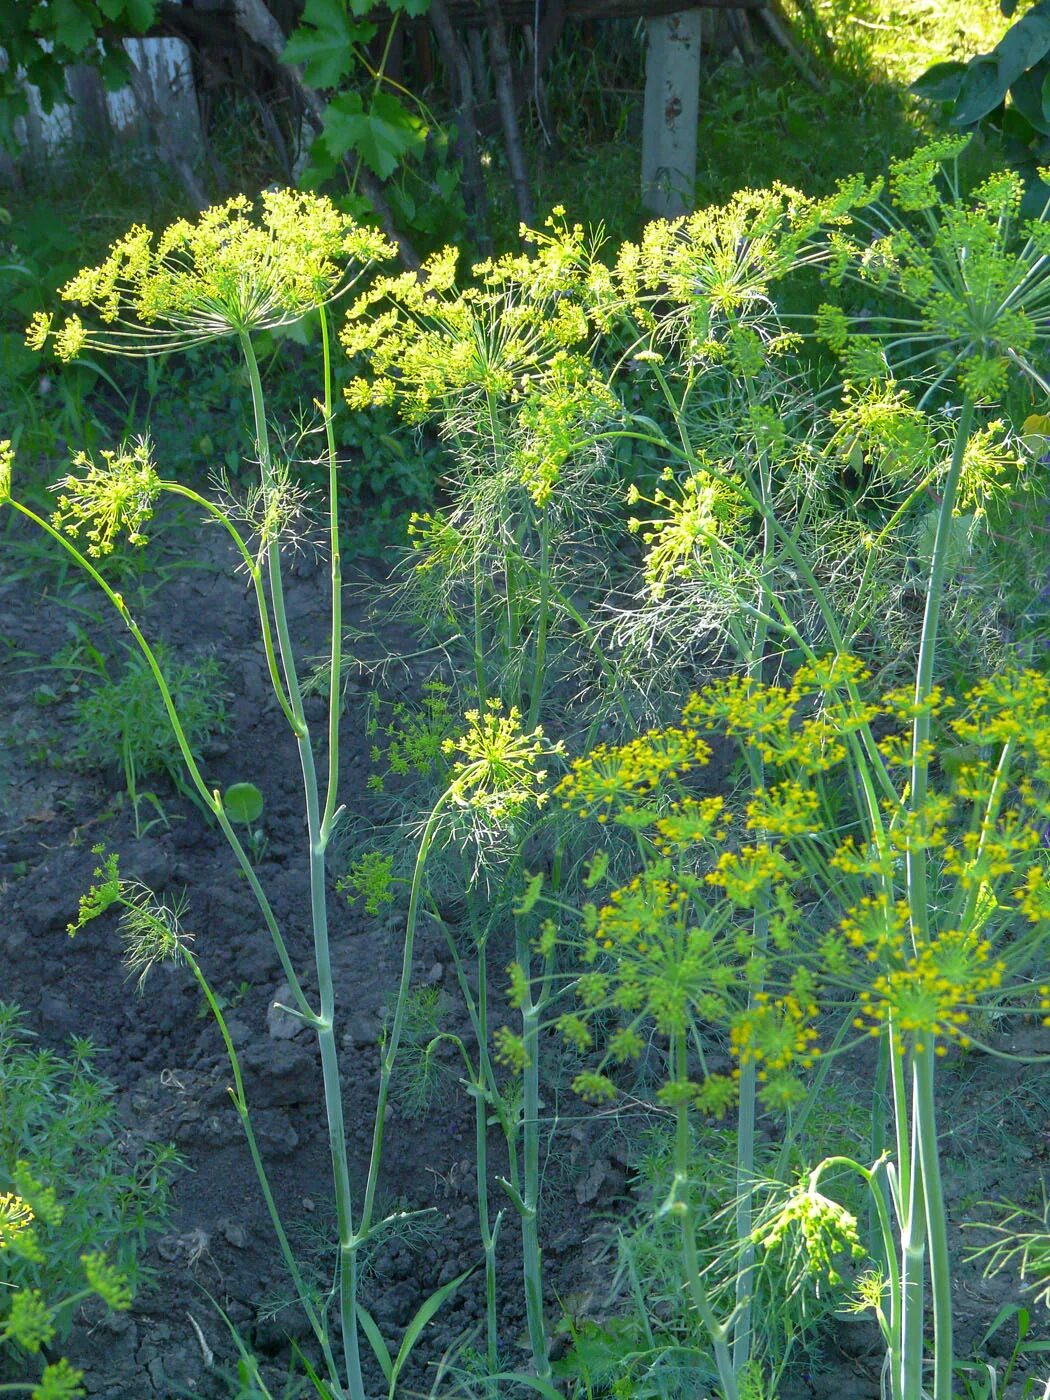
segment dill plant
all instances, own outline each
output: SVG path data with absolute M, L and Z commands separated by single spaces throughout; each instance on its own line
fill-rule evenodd
M 151 1232 L 164 1228 L 168 1213 L 170 1184 L 178 1159 L 172 1149 L 148 1144 L 136 1162 L 125 1161 L 118 1145 L 119 1125 L 110 1085 L 92 1066 L 96 1048 L 84 1038 L 73 1039 L 69 1057 L 34 1047 L 19 1007 L 0 1003 L 0 1252 L 3 1256 L 3 1284 L 0 1288 L 0 1368 L 10 1376 L 12 1365 L 23 1371 L 27 1354 L 35 1356 L 55 1338 L 66 1342 L 76 1312 L 90 1297 L 98 1297 L 106 1307 L 125 1311 L 148 1276 L 137 1258 Z M 44 1365 L 38 1384 L 3 1385 L 4 1390 L 23 1391 L 38 1400 L 62 1400 L 82 1394 L 82 1373 L 63 1358 Z
M 1041 889 L 1022 814 L 1041 816 L 1042 751 L 1000 748 L 1001 780 L 978 765 L 950 785 L 941 745 L 977 743 L 952 725 L 998 723 L 995 696 L 964 684 L 957 715 L 937 686 L 948 642 L 981 610 L 989 657 L 995 599 L 955 574 L 1027 486 L 1027 459 L 989 404 L 1015 375 L 1045 387 L 1038 330 L 1046 296 L 1045 225 L 1020 224 L 1014 177 L 997 175 L 967 199 L 954 176 L 954 139 L 890 166 L 889 195 L 858 177 L 818 201 L 779 185 L 649 230 L 610 259 L 557 212 L 521 254 L 480 263 L 467 282 L 451 249 L 430 259 L 419 276 L 378 278 L 351 305 L 341 340 L 355 367 L 346 397 L 352 410 L 393 409 L 409 427 L 432 422 L 453 452 L 447 506 L 416 518 L 399 587 L 404 606 L 463 683 L 438 723 L 399 718 L 387 758 L 431 777 L 433 795 L 417 824 L 402 978 L 383 1052 L 373 1151 L 361 1210 L 351 1213 L 338 1097 L 324 901 L 324 853 L 335 827 L 342 640 L 327 302 L 344 291 L 343 256 L 367 263 L 386 249 L 309 196 L 267 195 L 258 221 L 237 201 L 153 240 L 140 229 L 65 290 L 101 320 L 33 321 L 33 344 L 54 336 L 60 354 L 115 345 L 135 354 L 232 333 L 244 354 L 253 395 L 261 485 L 239 515 L 161 478 L 148 454 L 80 464 L 72 487 L 91 550 L 124 529 L 139 538 L 162 491 L 179 493 L 223 521 L 254 585 L 270 679 L 301 754 L 311 837 L 311 886 L 321 1010 L 309 1006 L 247 857 L 181 737 L 191 780 L 228 835 L 273 934 L 300 1015 L 321 1040 L 339 1214 L 341 1321 L 350 1395 L 359 1398 L 355 1258 L 372 1235 L 385 1106 L 406 1017 L 414 933 L 425 911 L 439 920 L 448 940 L 476 1043 L 457 1046 L 476 1109 L 480 1217 L 487 1285 L 486 1360 L 495 1386 L 495 1218 L 483 1187 L 490 1116 L 504 1131 L 512 1162 L 505 1190 L 523 1224 L 523 1273 L 533 1366 L 542 1389 L 551 1373 L 538 1232 L 541 1048 L 552 1024 L 583 1055 L 601 1018 L 620 1018 L 576 1088 L 598 1099 L 616 1093 L 609 1065 L 635 1057 L 644 1028 L 665 1038 L 669 1068 L 663 1103 L 676 1125 L 665 1219 L 678 1227 L 682 1283 L 704 1328 L 726 1400 L 753 1389 L 763 1343 L 753 1301 L 772 1254 L 787 1249 L 827 1285 L 855 1235 L 823 1179 L 841 1166 L 870 1185 L 890 1287 L 866 1291 L 884 1323 L 895 1398 L 919 1394 L 925 1348 L 919 1302 L 928 1252 L 934 1304 L 934 1400 L 951 1394 L 950 1278 L 935 1136 L 934 1063 L 964 1035 L 973 1006 L 997 998 L 1023 966 L 999 966 L 1002 942 L 1022 961 L 1042 935 Z M 280 548 L 298 505 L 287 465 L 272 451 L 252 334 L 320 310 L 333 576 L 327 791 L 322 805 L 281 593 Z M 796 1191 L 786 1188 L 787 1150 L 813 1106 L 828 1054 L 874 1031 L 893 1105 L 894 1163 L 873 1136 L 871 1165 L 820 1164 Z M 736 1109 L 732 1243 L 720 1268 L 699 1256 L 690 1162 L 692 1121 Z M 778 311 L 781 285 L 805 267 L 884 299 L 861 321 L 840 307 L 822 307 L 815 328 L 844 366 L 832 390 L 814 380 L 800 325 Z M 577 756 L 560 796 L 599 832 L 587 874 L 578 863 L 586 841 L 543 805 L 550 743 L 540 725 L 572 702 Z M 515 929 L 510 998 L 521 1027 L 491 1036 L 486 947 L 500 926 Z M 467 936 L 445 927 L 433 899 L 431 860 L 444 848 L 464 856 Z M 749 796 L 735 803 L 703 786 L 709 731 L 740 743 Z M 789 1125 L 772 1190 L 756 1169 L 756 1116 L 782 1112 Z M 391 873 L 379 857 L 350 871 L 347 883 L 379 906 Z M 633 448 L 658 463 L 655 478 L 619 482 L 617 454 Z M 682 704 L 703 659 L 735 674 Z M 736 1055 L 736 1075 L 703 1072 L 711 1037 Z M 66 537 L 62 542 L 105 588 L 149 657 L 124 601 Z M 303 1299 L 331 1375 L 338 1370 L 322 1313 Z M 874 698 L 862 658 L 906 686 Z M 1042 723 L 1031 677 L 1010 694 Z M 10 495 L 10 453 L 0 451 L 0 496 Z M 539 854 L 549 874 L 527 877 L 525 854 Z M 997 850 L 1002 864 L 975 880 L 979 862 Z M 176 707 L 151 663 L 178 734 Z M 1004 930 L 1027 918 L 1028 938 Z
M 342 659 L 342 574 L 328 305 L 391 250 L 382 237 L 349 221 L 326 199 L 285 190 L 263 193 L 257 212 L 242 197 L 205 211 L 194 224 L 181 219 L 157 236 L 142 226 L 130 230 L 100 266 L 82 271 L 61 292 L 78 308 L 63 319 L 35 316 L 27 338 L 36 349 L 51 341 L 60 358 L 71 359 L 84 350 L 151 357 L 224 338 L 233 338 L 244 360 L 255 414 L 252 450 L 260 469 L 257 483 L 243 502 L 207 499 L 180 482 L 163 478 L 147 448 L 74 461 L 53 523 L 43 519 L 12 494 L 10 444 L 0 456 L 0 496 L 52 538 L 90 575 L 119 613 L 153 676 L 179 748 L 189 785 L 218 823 L 257 902 L 291 990 L 291 1012 L 318 1035 L 339 1236 L 332 1291 L 318 1306 L 302 1277 L 255 1142 L 236 1059 L 219 1006 L 179 931 L 178 912 L 124 886 L 115 867 L 101 866 L 97 913 L 119 903 L 132 932 L 128 959 L 143 974 L 157 958 L 182 958 L 195 972 L 226 1042 L 235 1078 L 234 1097 L 282 1254 L 321 1355 L 325 1382 L 335 1394 L 365 1400 L 359 1341 L 357 1253 L 382 1225 L 374 1216 L 382 1142 L 382 1119 L 404 1011 L 395 1011 L 383 1056 L 378 1114 L 363 1201 L 357 1209 L 351 1195 L 326 906 L 326 851 L 343 810 L 338 801 L 341 688 L 331 684 L 323 759 L 327 781 L 319 782 L 319 756 L 305 716 L 297 659 L 284 602 L 281 555 L 302 504 L 289 464 L 273 448 L 255 342 L 258 333 L 316 317 L 320 327 L 320 393 L 315 405 L 325 442 L 331 593 L 329 675 L 339 677 Z M 259 878 L 224 806 L 221 791 L 205 779 L 158 660 L 118 590 L 107 582 L 99 567 L 118 533 L 140 543 L 157 503 L 166 493 L 188 500 L 227 532 L 254 593 L 266 669 L 301 762 L 309 839 L 308 864 L 315 967 L 319 990 L 316 1006 L 305 992 Z M 410 1328 L 413 1339 L 455 1284 L 437 1290 Z M 397 1005 L 403 1008 L 412 966 L 412 933 L 404 940 L 404 971 Z M 389 1359 L 374 1328 L 365 1332 L 381 1364 Z M 341 1356 L 337 1356 L 328 1310 L 334 1299 Z M 79 550 L 72 537 L 83 533 L 88 550 Z

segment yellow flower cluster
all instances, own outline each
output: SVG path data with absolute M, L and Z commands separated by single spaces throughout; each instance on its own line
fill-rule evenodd
M 360 267 L 392 256 L 394 248 L 377 232 L 354 224 L 325 197 L 289 190 L 264 191 L 258 218 L 253 217 L 252 203 L 241 195 L 204 211 L 194 224 L 181 218 L 158 236 L 139 224 L 114 245 L 100 266 L 83 270 L 62 289 L 63 300 L 91 310 L 100 324 L 89 328 L 75 313 L 56 328 L 51 317 L 38 312 L 26 333 L 29 347 L 40 350 L 52 338 L 59 359 L 70 360 L 86 348 L 133 355 L 152 355 L 227 335 L 292 324 L 335 297 L 347 284 L 346 264 L 349 259 Z
M 884 891 L 874 896 L 866 895 L 845 914 L 839 926 L 849 944 L 863 953 L 868 961 L 882 961 L 888 958 L 902 958 L 905 952 L 906 934 L 910 921 L 910 913 L 906 901 L 892 901 L 889 895 Z
M 709 761 L 711 750 L 693 727 L 672 727 L 649 731 L 619 746 L 597 745 L 589 753 L 574 761 L 570 772 L 554 790 L 563 800 L 563 807 L 584 818 L 594 815 L 600 822 L 632 808 L 633 804 L 650 796 L 665 782 L 674 781 Z
M 163 488 L 152 458 L 152 444 L 147 436 L 128 444 L 119 451 L 101 450 L 102 465 L 98 465 L 83 451 L 76 452 L 72 463 L 75 473 L 62 478 L 53 489 L 61 492 L 51 522 L 74 538 L 84 529 L 88 542 L 88 555 L 99 557 L 111 553 L 120 535 L 125 532 L 130 545 L 143 545 L 148 542 L 142 528 L 152 516 L 154 503 Z
M 420 272 L 379 279 L 351 307 L 340 339 L 349 357 L 364 357 L 369 375 L 356 377 L 344 391 L 352 409 L 391 403 L 410 424 L 437 417 L 444 432 L 466 443 L 483 439 L 513 466 L 521 483 L 538 506 L 547 505 L 567 463 L 598 424 L 620 414 L 620 406 L 589 358 L 589 347 L 596 328 L 608 318 L 609 279 L 579 227 L 569 228 L 552 218 L 550 234 L 531 235 L 534 251 L 475 265 L 472 286 L 457 285 L 457 252 L 449 247 L 427 259 Z
M 806 835 L 814 831 L 819 823 L 820 801 L 816 791 L 793 779 L 785 779 L 768 787 L 756 789 L 746 809 L 747 825 L 749 830 L 786 837 Z
M 687 798 L 672 805 L 668 812 L 654 822 L 657 847 L 663 855 L 670 855 L 674 849 L 684 850 L 710 840 L 724 841 L 726 833 L 723 823 L 728 819 L 724 811 L 724 800 L 720 795 L 701 799 Z
M 833 768 L 847 756 L 846 736 L 867 727 L 880 711 L 877 706 L 860 701 L 855 687 L 868 676 L 861 662 L 846 654 L 835 654 L 800 667 L 790 687 L 760 683 L 738 674 L 715 682 L 688 699 L 682 717 L 741 739 L 757 751 L 767 763 L 779 767 L 793 766 L 802 772 L 817 773 Z
M 994 957 L 991 942 L 972 929 L 942 931 L 916 953 L 903 943 L 894 964 L 878 975 L 859 997 L 860 1012 L 853 1024 L 859 1029 L 868 1028 L 872 1035 L 879 1036 L 890 1021 L 896 1034 L 909 1037 L 918 1050 L 926 1049 L 927 1038 L 940 1056 L 946 1053 L 946 1046 L 935 1041 L 950 1038 L 963 1045 L 970 1043 L 963 1029 L 968 1022 L 971 1008 L 981 995 L 1000 987 L 1006 964 Z
M 1050 759 L 1050 678 L 1030 669 L 999 673 L 985 678 L 965 695 L 965 710 L 951 723 L 952 730 L 961 742 L 981 746 L 1016 744 L 1046 761 Z
M 742 1066 L 752 1062 L 758 1066 L 757 1079 L 765 1083 L 771 1075 L 797 1065 L 807 1068 L 811 1066 L 818 1053 L 816 1046 L 818 1034 L 813 1023 L 818 1015 L 817 1003 L 811 999 L 800 1000 L 793 992 L 779 998 L 760 991 L 753 997 L 751 1005 L 734 1019 L 730 1032 L 730 1047 Z
M 4 1249 L 13 1237 L 30 1227 L 34 1219 L 34 1213 L 30 1206 L 16 1193 L 0 1193 L 0 1250 Z
M 549 796 L 544 787 L 548 770 L 537 768 L 541 756 L 562 754 L 564 745 L 547 743 L 540 726 L 528 733 L 522 729 L 520 711 L 514 706 L 504 715 L 499 700 L 490 700 L 482 711 L 468 710 L 464 716 L 468 727 L 458 738 L 444 740 L 442 750 L 453 759 L 449 787 L 452 799 L 459 806 L 475 810 L 497 820 L 515 815 L 530 804 L 542 806 Z
M 1024 883 L 1013 892 L 1021 912 L 1032 924 L 1050 924 L 1050 886 L 1045 865 L 1041 863 L 1030 866 L 1026 873 Z
M 771 189 L 738 191 L 725 205 L 706 208 L 682 219 L 649 223 L 639 244 L 624 244 L 614 269 L 617 288 L 634 320 L 655 339 L 682 345 L 687 360 L 717 355 L 732 329 L 746 318 L 765 320 L 771 285 L 799 265 L 822 258 L 817 238 L 821 229 L 848 221 L 849 209 L 870 201 L 878 189 L 858 179 L 843 183 L 827 198 L 813 200 L 778 182 Z
M 10 439 L 0 440 L 0 504 L 10 497 L 11 491 L 12 473 L 14 453 Z
M 633 518 L 628 523 L 632 531 L 639 532 L 648 549 L 645 557 L 644 576 L 652 596 L 657 599 L 663 596 L 669 583 L 676 578 L 695 578 L 708 566 L 706 556 L 710 547 L 720 540 L 729 540 L 739 533 L 749 513 L 739 494 L 724 482 L 700 469 L 681 483 L 678 498 L 657 487 L 651 502 L 655 510 L 666 513 L 646 522 Z M 636 490 L 631 498 L 634 502 L 644 499 Z
M 665 945 L 667 928 L 681 927 L 683 916 L 688 906 L 688 895 L 685 889 L 664 874 L 663 864 L 648 869 L 623 887 L 615 889 L 609 897 L 608 903 L 599 910 L 596 937 L 597 945 L 608 952 L 616 948 L 634 951 L 644 956 Z
M 752 909 L 772 884 L 794 881 L 800 874 L 781 852 L 766 842 L 755 845 L 744 845 L 737 851 L 727 851 L 721 855 L 714 869 L 705 876 L 707 883 L 721 887 L 730 901 L 738 907 Z
M 1029 824 L 1024 812 L 1011 811 L 1004 813 L 998 825 L 982 824 L 980 829 L 963 832 L 952 845 L 946 847 L 943 856 L 945 870 L 956 876 L 963 889 L 979 888 L 1018 869 L 1018 859 L 1041 845 L 1041 833 Z

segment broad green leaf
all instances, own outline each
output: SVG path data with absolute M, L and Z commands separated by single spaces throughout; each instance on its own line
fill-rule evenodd
M 83 52 L 95 37 L 95 28 L 89 15 L 75 0 L 51 0 L 49 6 L 39 7 L 32 23 L 34 30 L 75 54 Z
M 1007 86 L 1000 81 L 998 60 L 987 54 L 971 61 L 962 82 L 956 106 L 951 118 L 952 126 L 966 126 L 975 123 L 1003 102 Z
M 223 796 L 223 807 L 229 820 L 234 823 L 248 825 L 257 821 L 263 812 L 264 800 L 261 791 L 253 784 L 246 781 L 234 784 L 227 788 Z
M 158 0 L 125 0 L 125 9 L 129 26 L 138 33 L 145 33 L 156 20 L 158 8 Z
M 967 67 L 966 63 L 958 60 L 936 63 L 910 85 L 911 92 L 925 99 L 936 101 L 953 101 L 957 98 Z
M 332 101 L 326 110 L 322 138 L 330 154 L 337 160 L 352 149 L 380 179 L 388 179 L 406 154 L 424 142 L 426 129 L 424 123 L 407 111 L 394 96 L 381 93 L 375 96 L 369 111 L 365 112 L 360 94 L 351 92 L 341 94 Z
M 137 33 L 144 33 L 155 21 L 160 0 L 96 0 L 98 8 L 105 17 L 114 23 L 118 22 Z
M 358 1320 L 370 1344 L 389 1386 L 394 1383 L 393 1363 L 388 1349 L 376 1322 L 368 1310 L 362 1304 L 356 1303 L 356 1311 Z
M 1003 15 L 1008 18 L 1012 16 L 1017 9 L 1018 0 L 1000 0 L 1000 8 Z
M 303 64 L 306 83 L 318 88 L 335 87 L 352 69 L 355 61 L 354 48 L 372 37 L 376 31 L 376 25 L 354 23 L 339 0 L 308 0 L 299 25 L 290 37 L 282 55 L 282 61 L 288 64 Z
M 1042 93 L 1045 75 L 1042 64 L 1024 74 L 1010 87 L 1010 95 L 1014 109 L 1025 119 L 1032 128 L 1044 134 L 1050 134 L 1050 127 L 1044 114 Z
M 1000 84 L 1008 89 L 1024 72 L 1030 69 L 1050 52 L 1050 14 L 1044 4 L 1040 2 L 1009 29 L 994 51 L 998 62 Z
M 402 12 L 411 17 L 419 17 L 428 11 L 430 6 L 430 0 L 388 0 L 389 8 L 395 12 Z

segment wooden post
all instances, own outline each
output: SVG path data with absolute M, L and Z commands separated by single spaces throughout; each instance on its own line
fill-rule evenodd
M 642 193 L 644 206 L 659 217 L 675 217 L 694 208 L 699 98 L 699 74 L 701 39 L 701 9 L 695 8 L 647 20 L 648 44 L 643 122 L 642 163 Z

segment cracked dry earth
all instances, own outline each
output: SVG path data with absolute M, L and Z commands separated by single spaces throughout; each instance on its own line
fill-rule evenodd
M 71 941 L 64 932 L 92 878 L 98 840 L 121 853 L 122 869 L 161 893 L 188 892 L 186 923 L 211 986 L 226 999 L 230 1030 L 240 1054 L 259 1143 L 291 1234 L 306 1251 L 334 1235 L 319 1063 L 311 1037 L 274 1006 L 283 998 L 278 960 L 220 833 L 169 786 L 154 784 L 168 818 L 136 841 L 119 766 L 85 774 L 69 764 L 78 674 L 43 670 L 79 626 L 106 656 L 119 661 L 126 632 L 93 587 L 60 570 L 20 521 L 8 524 L 0 583 L 0 960 L 4 1000 L 19 1003 L 40 1043 L 60 1050 L 71 1035 L 88 1036 L 101 1048 L 97 1068 L 113 1082 L 128 1160 L 146 1140 L 174 1143 L 186 1164 L 174 1179 L 172 1220 L 145 1253 L 156 1280 L 124 1315 L 80 1314 L 64 1353 L 85 1371 L 87 1392 L 98 1400 L 167 1400 L 234 1395 L 218 1372 L 235 1364 L 234 1348 L 211 1294 L 258 1356 L 275 1395 L 285 1394 L 290 1336 L 310 1350 L 305 1324 L 294 1307 L 275 1308 L 287 1286 L 248 1151 L 226 1089 L 231 1077 L 222 1042 L 188 969 L 157 969 L 140 998 L 125 976 L 114 919 L 100 918 Z M 251 599 L 219 532 L 177 528 L 167 545 L 159 523 L 151 557 L 163 567 L 164 585 L 141 598 L 128 586 L 124 595 L 147 636 L 164 640 L 179 661 L 215 656 L 223 667 L 230 724 L 202 754 L 208 783 L 256 782 L 264 792 L 266 848 L 258 868 L 298 968 L 312 966 L 300 776 L 294 749 L 265 675 Z M 386 1243 L 376 1256 L 364 1299 L 386 1337 L 396 1339 L 425 1297 L 478 1261 L 471 1104 L 450 1072 L 449 1089 L 421 1119 L 391 1111 L 380 1192 L 387 1207 L 429 1212 L 415 1238 Z M 591 1119 L 569 1120 L 547 1148 L 545 1254 L 549 1295 L 595 1317 L 612 1311 L 606 1289 L 615 1267 L 615 1227 L 629 1193 L 631 1148 Z M 1049 1159 L 1045 1072 L 975 1061 L 947 1091 L 948 1185 L 954 1219 L 987 1197 L 1030 1198 Z M 381 1018 L 400 971 L 403 914 L 367 915 L 332 892 L 332 938 L 352 1169 L 362 1179 L 377 1085 Z M 873 1400 L 879 1393 L 880 1349 L 872 1323 L 844 1322 L 780 1392 L 783 1397 Z M 443 1352 L 478 1328 L 483 1316 L 483 1273 L 476 1269 L 432 1322 L 398 1393 L 428 1395 Z M 321 653 L 327 622 L 328 571 L 309 554 L 297 556 L 286 579 L 290 624 L 302 658 Z M 368 680 L 350 680 L 342 763 L 343 791 L 357 825 L 368 824 L 367 745 L 362 736 Z M 1017 1296 L 1013 1276 L 983 1280 L 978 1265 L 961 1265 L 957 1288 L 961 1345 L 973 1345 L 1001 1305 Z M 525 1367 L 524 1322 L 513 1225 L 501 1246 L 502 1333 L 516 1365 Z M 418 941 L 413 980 L 448 992 L 449 1029 L 460 1030 L 454 981 L 438 931 L 424 921 Z M 363 624 L 367 605 L 348 590 L 345 620 Z M 315 732 L 324 729 L 321 701 L 307 704 Z M 424 676 L 405 674 L 401 693 L 415 695 Z M 1046 1335 L 1046 1312 L 1033 1306 L 1033 1331 Z M 511 951 L 494 948 L 490 965 L 502 969 Z M 1012 1339 L 1004 1331 L 990 1345 L 1008 1354 Z M 434 1395 L 461 1393 L 438 1382 Z M 493 1140 L 493 1174 L 503 1168 Z

